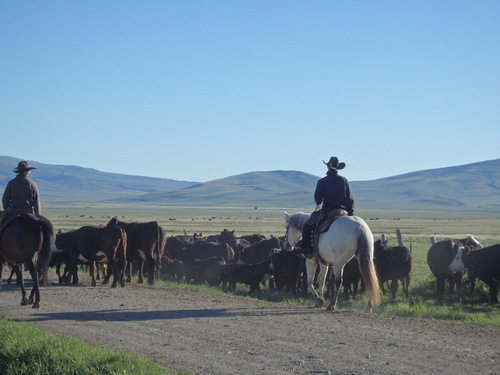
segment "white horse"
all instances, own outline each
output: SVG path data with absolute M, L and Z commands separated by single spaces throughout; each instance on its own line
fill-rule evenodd
M 378 279 L 373 261 L 374 241 L 371 231 L 364 220 L 356 216 L 344 216 L 336 219 L 327 232 L 321 234 L 319 238 L 317 255 L 306 260 L 307 281 L 309 290 L 316 299 L 316 308 L 324 306 L 323 293 L 327 270 L 327 266 L 332 266 L 335 279 L 331 302 L 326 310 L 334 310 L 336 305 L 339 291 L 341 285 L 344 266 L 355 256 L 357 257 L 362 278 L 368 298 L 367 312 L 372 312 L 372 308 L 380 304 L 380 289 Z M 301 237 L 303 227 L 310 215 L 303 213 L 289 214 L 285 212 L 286 228 L 286 248 L 293 247 Z M 318 264 L 320 268 L 318 279 L 320 290 L 318 294 L 314 288 L 314 278 Z

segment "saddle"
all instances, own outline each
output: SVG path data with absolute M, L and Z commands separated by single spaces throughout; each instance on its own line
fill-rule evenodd
M 345 216 L 348 216 L 348 212 L 343 209 L 337 209 L 330 211 L 326 218 L 320 218 L 316 226 L 315 230 L 313 234 L 314 246 L 313 257 L 317 257 L 323 263 L 324 263 L 319 255 L 318 246 L 319 238 L 320 234 L 324 233 L 328 231 L 330 227 L 337 218 Z

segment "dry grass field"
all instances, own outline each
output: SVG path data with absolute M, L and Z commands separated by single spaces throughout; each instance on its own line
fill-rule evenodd
M 76 229 L 84 225 L 105 225 L 111 218 L 116 216 L 122 221 L 144 221 L 157 220 L 168 235 L 200 233 L 207 235 L 220 233 L 223 229 L 234 230 L 236 235 L 258 233 L 266 235 L 282 236 L 285 232 L 284 221 L 284 212 L 295 213 L 298 209 L 282 208 L 257 208 L 253 209 L 243 208 L 211 207 L 182 207 L 114 205 L 76 206 L 52 206 L 44 208 L 44 213 L 53 223 L 56 229 L 69 230 Z M 435 236 L 437 240 L 448 238 L 462 238 L 467 234 L 472 234 L 485 246 L 500 243 L 500 215 L 482 216 L 478 214 L 436 213 L 425 211 L 405 211 L 359 210 L 355 213 L 366 220 L 376 238 L 385 233 L 390 244 L 397 245 L 396 229 L 401 230 L 405 245 L 411 248 L 415 259 L 414 279 L 417 280 L 430 274 L 426 261 L 426 255 L 430 245 L 430 237 Z M 302 212 L 310 212 L 310 209 L 304 208 Z

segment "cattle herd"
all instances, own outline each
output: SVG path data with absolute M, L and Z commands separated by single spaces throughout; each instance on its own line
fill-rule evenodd
M 258 234 L 239 236 L 225 228 L 219 235 L 205 236 L 194 234 L 168 236 L 157 222 L 122 222 L 113 217 L 106 226 L 84 226 L 73 231 L 57 234 L 55 242 L 57 249 L 52 255 L 50 266 L 55 267 L 60 283 L 78 284 L 78 272 L 82 265 L 88 265 L 94 287 L 100 268 L 104 274 L 103 283 L 107 283 L 112 276 L 112 287 L 123 286 L 130 281 L 133 273 L 137 274 L 139 283 L 143 283 L 146 276 L 148 284 L 153 284 L 159 279 L 182 280 L 186 282 L 223 286 L 233 291 L 238 283 L 248 285 L 250 294 L 258 292 L 267 281 L 268 287 L 293 294 L 305 296 L 307 291 L 304 262 L 305 258 L 300 252 L 300 240 L 296 248 L 285 248 L 286 239 L 275 237 L 268 238 Z M 449 239 L 433 243 L 427 254 L 427 264 L 436 278 L 436 303 L 442 303 L 446 280 L 452 293 L 456 288 L 460 297 L 462 277 L 468 269 L 470 280 L 480 279 L 489 287 L 491 303 L 498 303 L 497 288 L 500 278 L 500 244 L 483 248 L 473 236 L 469 235 L 463 239 Z M 382 291 L 387 287 L 390 291 L 390 296 L 395 300 L 400 283 L 404 298 L 409 299 L 409 287 L 413 265 L 412 252 L 405 246 L 388 246 L 384 239 L 374 242 L 374 261 Z M 343 277 L 343 295 L 344 299 L 355 298 L 363 287 L 356 257 L 344 266 Z M 334 287 L 330 281 L 327 293 Z M 334 280 L 330 273 L 327 280 Z

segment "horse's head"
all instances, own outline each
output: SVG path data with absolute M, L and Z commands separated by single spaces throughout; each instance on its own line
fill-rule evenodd
M 285 238 L 285 249 L 289 249 L 293 247 L 300 239 L 302 235 L 302 230 L 303 226 L 309 215 L 302 213 L 298 213 L 291 215 L 285 212 L 285 225 L 286 229 Z

